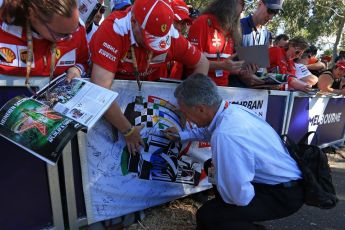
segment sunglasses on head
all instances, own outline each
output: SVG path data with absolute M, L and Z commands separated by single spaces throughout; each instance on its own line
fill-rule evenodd
M 273 9 L 267 8 L 267 13 L 271 15 L 277 15 L 279 13 L 279 9 Z

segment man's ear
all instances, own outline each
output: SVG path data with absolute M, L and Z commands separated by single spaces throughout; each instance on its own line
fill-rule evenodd
M 204 113 L 206 108 L 205 105 L 198 105 L 194 106 L 197 112 Z

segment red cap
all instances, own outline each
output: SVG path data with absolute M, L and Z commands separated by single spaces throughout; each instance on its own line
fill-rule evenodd
M 345 70 L 345 60 L 341 60 L 337 62 L 336 65 L 337 67 L 343 69 L 341 70 Z
M 177 21 L 181 21 L 185 20 L 189 22 L 190 24 L 192 21 L 192 20 L 189 16 L 189 9 L 186 3 L 182 0 L 173 0 L 171 4 L 174 14 L 174 20 Z
M 154 53 L 161 53 L 166 52 L 169 48 L 171 44 L 171 38 L 170 31 L 173 21 L 173 12 L 169 3 L 167 0 L 136 0 L 133 5 L 132 12 L 135 18 L 139 24 L 142 30 L 143 39 L 147 47 L 151 49 Z

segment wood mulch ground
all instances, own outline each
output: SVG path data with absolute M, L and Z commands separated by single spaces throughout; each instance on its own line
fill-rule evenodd
M 201 202 L 199 202 L 192 196 L 187 196 L 189 197 L 182 198 L 160 206 L 155 207 L 145 210 L 145 217 L 142 221 L 125 228 L 127 230 L 194 230 L 196 227 L 195 215 L 197 210 L 201 205 Z M 209 195 L 210 200 L 214 195 Z

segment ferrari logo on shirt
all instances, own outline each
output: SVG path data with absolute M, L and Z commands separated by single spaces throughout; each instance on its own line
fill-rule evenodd
M 162 26 L 161 24 L 161 31 L 164 32 L 167 30 L 167 24 L 163 24 Z
M 218 34 L 216 30 L 214 32 L 214 37 L 212 39 L 212 45 L 216 47 L 218 47 L 222 44 L 221 43 L 220 44 L 221 40 L 218 36 Z
M 20 52 L 20 60 L 24 63 L 28 62 L 27 61 L 28 52 L 27 49 L 22 49 L 18 52 Z
M 56 54 L 55 52 L 56 58 L 57 59 L 59 59 L 61 56 L 61 50 L 57 49 L 56 50 Z
M 6 62 L 9 63 L 13 63 L 13 62 L 16 58 L 16 56 L 14 52 L 10 49 L 6 47 L 2 47 L 1 49 L 0 47 L 0 61 Z

